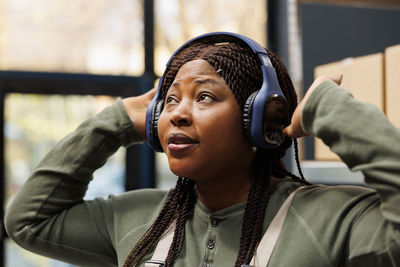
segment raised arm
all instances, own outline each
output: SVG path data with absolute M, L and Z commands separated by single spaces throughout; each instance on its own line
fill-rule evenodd
M 155 92 L 151 91 L 143 96 L 116 101 L 112 107 L 107 108 L 99 114 L 89 119 L 79 126 L 77 130 L 60 141 L 45 157 L 21 189 L 7 210 L 5 225 L 9 236 L 22 247 L 37 253 L 69 262 L 79 265 L 102 266 L 115 266 L 117 262 L 114 246 L 113 225 L 113 213 L 108 201 L 101 199 L 90 201 L 83 201 L 83 197 L 95 170 L 101 167 L 112 154 L 121 146 L 128 146 L 143 140 L 140 132 L 144 130 L 138 122 L 139 132 L 133 125 L 128 113 L 132 115 L 134 107 L 140 107 L 137 116 L 143 120 L 143 112 L 140 112 L 141 107 L 149 103 Z
M 400 260 L 400 133 L 373 104 L 359 102 L 353 98 L 349 92 L 341 88 L 334 82 L 324 77 L 306 97 L 299 109 L 297 120 L 291 127 L 285 130 L 286 134 L 296 137 L 308 134 L 321 138 L 343 161 L 352 171 L 361 171 L 364 176 L 365 184 L 369 187 L 375 189 L 379 196 L 376 202 L 360 210 L 352 220 L 352 226 L 347 239 L 348 243 L 345 248 L 348 266 L 398 266 Z

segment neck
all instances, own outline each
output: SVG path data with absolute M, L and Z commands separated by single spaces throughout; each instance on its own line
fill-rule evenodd
M 252 181 L 250 177 L 247 179 L 233 179 L 230 176 L 229 181 L 222 181 L 218 184 L 214 183 L 204 182 L 196 182 L 196 185 L 198 197 L 202 204 L 208 208 L 214 211 L 220 210 L 236 204 L 241 203 L 247 201 Z M 281 180 L 274 177 L 270 177 L 269 188 L 273 187 L 276 184 Z
M 196 182 L 196 186 L 199 200 L 208 208 L 214 211 L 216 211 L 236 204 L 247 201 L 247 199 L 251 184 L 251 176 L 238 178 L 230 177 L 227 179 L 218 179 L 218 182 Z

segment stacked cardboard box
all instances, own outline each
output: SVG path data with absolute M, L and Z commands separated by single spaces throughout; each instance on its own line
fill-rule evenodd
M 400 45 L 396 46 L 385 49 L 385 54 L 380 53 L 354 58 L 348 58 L 341 61 L 318 66 L 314 70 L 315 77 L 322 75 L 335 75 L 341 73 L 344 75 L 341 87 L 350 91 L 357 100 L 374 104 L 379 109 L 386 114 L 388 118 L 396 127 L 400 127 L 400 106 L 396 103 L 400 98 Z M 316 138 L 315 141 L 315 160 L 330 161 L 334 161 L 339 160 L 338 156 L 332 152 L 321 140 Z
M 400 45 L 390 47 L 385 50 L 385 88 L 386 110 L 386 114 L 389 120 L 398 128 L 400 128 L 400 103 L 399 105 L 400 97 Z

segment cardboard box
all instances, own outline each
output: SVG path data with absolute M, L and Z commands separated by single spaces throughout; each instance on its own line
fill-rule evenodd
M 386 110 L 386 114 L 389 120 L 398 128 L 400 128 L 400 106 L 398 102 L 400 99 L 400 45 L 396 45 L 385 49 L 385 88 Z
M 315 77 L 322 75 L 334 75 L 342 73 L 344 75 L 341 87 L 342 87 L 350 91 L 357 100 L 364 102 L 368 102 L 373 104 L 384 112 L 385 108 L 384 103 L 384 58 L 383 53 L 375 54 L 353 58 L 348 58 L 341 61 L 318 66 L 314 70 Z M 316 138 L 315 141 L 315 160 L 334 161 L 340 160 L 338 156 L 332 152 L 330 150 L 321 140 Z

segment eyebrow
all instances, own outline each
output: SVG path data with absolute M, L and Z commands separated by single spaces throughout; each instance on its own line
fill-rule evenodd
M 210 79 L 196 79 L 194 82 L 197 84 L 207 84 L 220 85 L 217 81 Z
M 195 79 L 194 83 L 195 82 L 197 84 L 205 84 L 220 85 L 217 81 L 210 79 Z M 181 84 L 179 82 L 175 82 L 170 86 L 173 87 L 179 87 Z
M 170 88 L 175 87 L 181 86 L 180 85 L 180 83 L 178 82 L 173 82 L 171 86 L 170 87 Z

